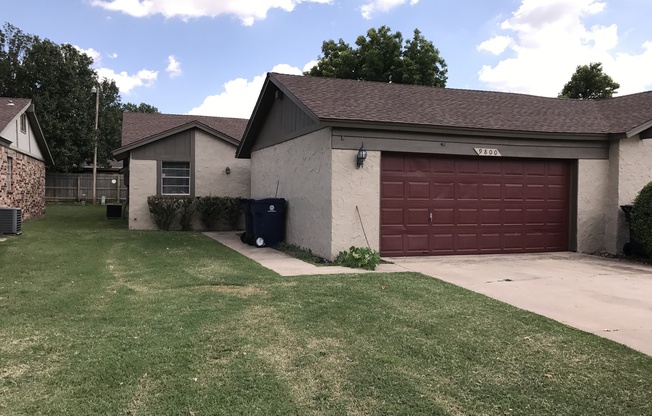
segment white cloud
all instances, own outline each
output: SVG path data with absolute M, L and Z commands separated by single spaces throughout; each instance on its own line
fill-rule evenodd
M 593 62 L 602 62 L 605 72 L 622 85 L 618 91 L 620 95 L 641 91 L 652 85 L 652 73 L 648 70 L 652 62 L 652 42 L 644 43 L 641 54 L 635 55 L 618 52 L 618 25 L 587 27 L 584 21 L 588 16 L 604 12 L 607 6 L 606 2 L 595 0 L 522 0 L 519 9 L 499 27 L 509 34 L 495 36 L 477 46 L 478 50 L 487 51 L 499 55 L 507 51 L 511 57 L 503 59 L 494 66 L 484 65 L 479 73 L 479 79 L 490 87 L 502 91 L 520 92 L 548 96 L 556 96 L 568 81 L 578 65 L 584 65 Z
M 312 60 L 305 64 L 303 68 L 303 72 L 307 72 L 308 71 L 318 64 L 318 60 Z
M 168 58 L 168 65 L 166 69 L 166 73 L 167 71 L 171 79 L 179 76 L 182 74 L 181 63 L 178 61 L 176 59 L 173 55 L 169 55 Z
M 366 19 L 371 19 L 372 15 L 378 12 L 384 13 L 389 11 L 394 8 L 402 5 L 406 3 L 413 5 L 417 4 L 419 0 L 372 0 L 362 6 L 361 9 L 362 16 Z
M 134 74 L 129 74 L 125 71 L 117 73 L 113 70 L 108 68 L 98 68 L 97 72 L 100 79 L 105 78 L 110 80 L 114 80 L 121 93 L 129 94 L 131 90 L 137 87 L 149 87 L 154 84 L 158 77 L 158 71 L 143 69 Z
M 92 58 L 95 65 L 99 65 L 101 61 L 101 53 L 92 48 L 84 49 L 76 45 L 71 45 L 80 52 L 85 54 Z
M 206 97 L 201 105 L 190 110 L 187 114 L 228 117 L 247 118 L 251 116 L 266 77 L 266 73 L 256 76 L 250 81 L 244 78 L 237 78 L 226 82 L 223 86 L 223 92 Z M 274 66 L 271 72 L 283 73 L 288 74 L 301 75 L 302 71 L 298 68 L 287 64 L 281 64 Z
M 160 14 L 167 18 L 178 17 L 185 20 L 192 18 L 205 17 L 215 17 L 221 15 L 233 15 L 240 19 L 244 25 L 251 26 L 256 21 L 265 19 L 270 9 L 279 9 L 289 12 L 293 11 L 296 5 L 303 3 L 313 3 L 330 4 L 333 0 L 246 0 L 224 0 L 220 1 L 198 0 L 187 0 L 183 1 L 175 0 L 92 0 L 90 4 L 112 11 L 118 11 L 136 17 L 143 17 Z
M 505 51 L 512 43 L 513 45 L 513 39 L 507 36 L 495 36 L 488 40 L 483 42 L 476 47 L 480 51 L 487 51 L 495 55 L 498 55 Z
M 113 53 L 108 56 L 112 59 L 114 59 L 118 58 L 118 54 L 114 52 L 115 53 Z

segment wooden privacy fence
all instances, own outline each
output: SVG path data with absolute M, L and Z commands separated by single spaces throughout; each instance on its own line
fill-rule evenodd
M 91 173 L 56 173 L 46 172 L 46 202 L 76 202 L 81 201 L 83 194 L 87 202 L 91 202 L 92 198 L 93 178 Z M 128 194 L 127 189 L 124 185 L 124 179 L 122 174 L 112 173 L 97 173 L 96 193 L 97 203 L 101 203 L 102 196 L 104 196 L 106 202 L 122 202 L 126 200 Z

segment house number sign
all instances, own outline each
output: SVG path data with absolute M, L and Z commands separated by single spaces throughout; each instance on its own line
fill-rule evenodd
M 475 152 L 480 156 L 495 156 L 499 157 L 502 156 L 498 149 L 494 148 L 474 148 Z

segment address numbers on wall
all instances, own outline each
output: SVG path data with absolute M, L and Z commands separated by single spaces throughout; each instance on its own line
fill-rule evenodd
M 494 148 L 474 148 L 475 152 L 480 156 L 491 156 L 498 157 L 502 156 L 498 149 Z

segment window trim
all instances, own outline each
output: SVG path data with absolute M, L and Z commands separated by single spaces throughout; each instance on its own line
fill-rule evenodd
M 13 191 L 13 161 L 13 157 L 8 155 L 7 158 L 7 193 L 12 193 Z
M 181 197 L 192 196 L 193 192 L 192 181 L 192 163 L 189 161 L 182 161 L 165 160 L 160 161 L 159 170 L 159 178 L 160 178 L 158 190 L 159 194 L 163 196 L 176 196 Z M 164 183 L 166 178 L 183 179 L 188 179 L 188 193 L 167 193 L 163 191 L 165 185 Z M 165 169 L 164 164 L 168 163 L 182 163 L 187 164 L 188 176 L 176 176 L 172 177 L 168 176 L 164 176 L 163 171 Z
M 27 125 L 26 114 L 22 113 L 20 117 L 20 131 L 23 133 L 27 133 Z

